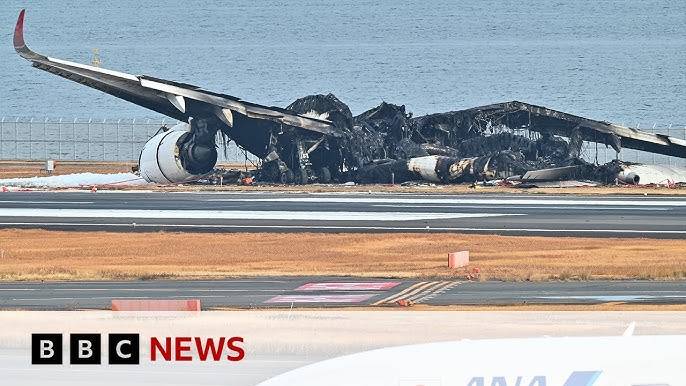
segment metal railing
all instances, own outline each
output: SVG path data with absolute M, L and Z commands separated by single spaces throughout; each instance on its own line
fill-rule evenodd
M 136 162 L 140 152 L 147 140 L 163 126 L 172 127 L 180 122 L 168 118 L 156 119 L 148 118 L 140 119 L 63 119 L 4 117 L 0 119 L 0 160 L 43 160 L 84 161 L 109 161 Z M 244 162 L 247 158 L 256 163 L 256 158 L 240 149 L 231 141 L 225 153 L 221 145 L 219 151 L 220 162 Z

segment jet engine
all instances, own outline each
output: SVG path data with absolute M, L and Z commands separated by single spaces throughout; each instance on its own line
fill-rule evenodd
M 217 161 L 217 151 L 213 142 L 199 142 L 191 131 L 191 125 L 183 123 L 165 131 L 161 131 L 148 140 L 141 151 L 139 159 L 139 168 L 140 174 L 146 181 L 160 184 L 181 183 L 193 181 L 212 171 Z

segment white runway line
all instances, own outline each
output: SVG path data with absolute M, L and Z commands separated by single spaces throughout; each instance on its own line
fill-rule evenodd
M 499 205 L 498 210 L 507 209 L 515 209 L 519 210 L 526 209 L 543 209 L 584 210 L 589 211 L 608 210 L 619 211 L 626 210 L 626 207 L 616 206 L 601 207 L 595 206 L 551 206 L 547 205 L 543 206 L 527 206 L 511 205 L 503 206 Z M 474 209 L 493 209 L 493 205 L 437 205 L 417 204 L 400 206 L 397 204 L 373 204 L 374 207 L 411 208 L 445 208 Z M 631 208 L 632 211 L 668 211 L 672 209 L 668 208 L 648 207 L 638 207 L 636 208 Z
M 35 201 L 13 200 L 0 200 L 0 203 L 6 203 L 29 204 L 94 204 L 94 202 L 92 201 L 52 201 L 48 200 L 40 201 Z
M 353 226 L 339 225 L 335 226 L 321 225 L 256 225 L 222 224 L 198 224 L 148 223 L 138 223 L 134 225 L 129 223 L 94 223 L 60 222 L 0 222 L 0 226 L 19 226 L 26 225 L 44 227 L 81 227 L 88 228 L 97 227 L 136 228 L 149 228 L 156 229 L 160 228 L 215 229 L 236 229 L 241 230 L 246 229 L 269 230 L 300 230 L 313 231 L 317 230 L 338 231 L 395 231 L 418 232 L 481 232 L 504 233 L 549 233 L 568 234 L 583 233 L 596 234 L 600 233 L 617 234 L 664 234 L 677 235 L 686 234 L 686 230 L 652 230 L 630 229 L 554 229 L 532 228 L 490 228 L 468 227 L 442 227 L 362 226 Z
M 540 299 L 563 300 L 595 300 L 604 302 L 625 301 L 638 301 L 643 300 L 666 299 L 681 299 L 686 298 L 686 295 L 661 295 L 637 294 L 635 295 L 579 295 L 557 296 L 540 296 L 535 298 Z
M 309 212 L 291 211 L 237 211 L 215 210 L 148 210 L 126 209 L 53 209 L 31 208 L 2 208 L 0 215 L 8 217 L 73 218 L 120 218 L 143 219 L 209 219 L 232 220 L 293 220 L 316 221 L 402 221 L 471 218 L 506 216 L 515 216 L 519 214 L 484 213 L 415 213 L 393 212 L 321 212 L 313 211 Z
M 360 197 L 285 197 L 281 198 L 255 198 L 245 199 L 241 198 L 223 199 L 210 199 L 206 201 L 267 202 L 325 203 L 358 203 L 381 204 L 434 204 L 473 205 L 527 205 L 539 207 L 554 205 L 561 206 L 649 206 L 686 207 L 686 200 L 676 200 L 628 199 L 613 200 L 601 199 L 568 200 L 560 199 L 549 199 L 541 198 L 533 199 L 471 198 L 402 198 Z

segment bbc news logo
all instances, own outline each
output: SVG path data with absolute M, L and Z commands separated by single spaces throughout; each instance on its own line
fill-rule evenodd
M 245 359 L 245 351 L 243 347 L 244 338 L 240 337 L 203 338 L 199 337 L 150 337 L 147 353 L 151 362 L 163 361 L 168 362 L 183 362 L 194 361 L 207 362 L 211 361 L 218 362 L 222 361 L 237 362 Z M 111 333 L 106 335 L 108 359 L 108 365 L 139 365 L 141 360 L 141 347 L 140 334 Z M 69 348 L 69 364 L 76 365 L 102 365 L 102 338 L 101 334 L 85 333 L 69 334 L 68 344 Z M 31 334 L 31 364 L 36 365 L 60 365 L 64 363 L 63 334 Z

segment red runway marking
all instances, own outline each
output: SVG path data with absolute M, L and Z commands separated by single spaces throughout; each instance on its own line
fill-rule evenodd
M 295 289 L 297 291 L 345 291 L 368 290 L 388 290 L 402 283 L 399 282 L 322 282 L 320 283 L 307 283 Z
M 357 303 L 365 301 L 375 295 L 365 294 L 351 294 L 349 295 L 280 295 L 266 301 L 265 303 Z
M 111 307 L 112 311 L 201 311 L 201 303 L 199 299 L 182 300 L 162 299 L 113 299 L 111 302 Z

